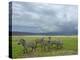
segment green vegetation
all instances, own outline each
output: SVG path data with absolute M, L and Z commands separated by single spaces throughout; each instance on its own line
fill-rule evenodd
M 56 49 L 54 48 L 50 51 L 46 51 L 40 49 L 42 48 L 39 47 L 36 49 L 37 50 L 28 54 L 23 54 L 23 49 L 22 45 L 18 45 L 17 42 L 18 44 L 18 40 L 23 39 L 27 40 L 25 41 L 27 42 L 32 41 L 36 41 L 34 40 L 40 38 L 40 36 L 35 37 L 37 36 L 29 36 L 31 37 L 27 36 L 13 36 L 12 39 L 12 57 L 14 58 L 18 58 L 31 57 L 35 57 L 48 56 L 54 56 L 67 55 L 74 55 L 78 53 L 77 49 L 78 51 L 78 37 L 76 36 L 51 36 L 51 40 L 58 40 L 56 39 L 62 40 L 64 44 L 62 49 Z M 48 37 L 46 36 L 44 36 L 46 41 L 47 39 L 48 41 Z

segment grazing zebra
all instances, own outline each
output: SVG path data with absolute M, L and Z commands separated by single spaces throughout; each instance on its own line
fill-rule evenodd
M 18 45 L 22 45 L 23 47 L 23 53 L 29 53 L 28 48 L 31 48 L 31 51 L 29 52 L 33 52 L 36 48 L 36 44 L 33 42 L 26 42 L 26 40 L 22 39 L 20 39 L 18 43 Z
M 48 51 L 52 48 L 51 47 L 55 45 L 56 48 L 58 49 L 63 47 L 63 41 L 59 40 L 51 40 L 51 37 L 48 37 L 48 40 L 44 40 L 44 37 L 36 40 L 35 39 L 36 45 L 40 44 L 42 46 L 40 47 L 46 49 L 46 46 Z
M 57 49 L 62 48 L 63 48 L 63 41 L 61 40 L 57 40 L 55 41 L 57 48 Z
M 55 45 L 57 49 L 64 47 L 63 46 L 63 41 L 61 40 L 55 40 L 53 41 L 49 41 L 48 43 L 53 46 L 54 45 Z
M 53 40 L 55 41 L 51 40 L 51 37 L 48 37 L 49 40 L 48 41 L 49 49 L 51 45 L 52 46 L 55 45 L 57 49 L 60 48 L 64 47 L 63 46 L 63 41 L 61 40 Z
M 39 39 L 36 39 L 35 41 L 37 46 L 39 44 L 41 48 L 44 48 L 44 50 L 46 45 L 47 47 L 47 41 L 44 40 L 44 37 L 43 37 Z
M 35 40 L 36 44 L 36 45 L 41 44 L 44 42 L 44 38 L 43 37 L 39 39 L 37 39 Z

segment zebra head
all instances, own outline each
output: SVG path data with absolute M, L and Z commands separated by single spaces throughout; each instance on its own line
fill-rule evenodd
M 18 41 L 18 45 L 22 45 L 20 44 L 24 45 L 25 41 L 24 39 L 21 39 Z

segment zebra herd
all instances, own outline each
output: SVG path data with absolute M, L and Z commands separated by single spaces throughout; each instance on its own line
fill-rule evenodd
M 23 53 L 25 54 L 26 53 L 33 52 L 37 50 L 37 49 L 39 45 L 41 49 L 44 49 L 44 51 L 48 50 L 48 51 L 55 48 L 58 49 L 64 48 L 63 47 L 63 41 L 61 40 L 51 40 L 51 37 L 48 37 L 49 40 L 45 40 L 43 36 L 42 38 L 37 39 L 31 42 L 27 42 L 26 40 L 22 39 L 21 38 L 18 42 L 18 45 L 22 45 L 23 49 Z M 28 48 L 31 48 L 30 52 L 29 50 L 28 52 Z M 46 50 L 46 48 L 47 48 L 47 49 Z

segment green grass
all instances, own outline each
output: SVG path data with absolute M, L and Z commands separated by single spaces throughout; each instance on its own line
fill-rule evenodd
M 29 54 L 23 54 L 23 47 L 22 46 L 17 44 L 19 39 L 23 39 L 22 38 L 26 40 L 28 42 L 29 41 L 33 41 L 38 38 L 40 38 L 40 36 L 34 37 L 36 36 L 33 37 L 32 35 L 31 37 L 27 36 L 13 36 L 12 39 L 12 57 L 14 58 L 18 58 L 31 57 L 35 57 L 48 56 L 55 56 L 66 55 L 70 55 L 77 54 L 78 50 L 77 52 L 78 48 L 78 40 L 77 36 L 69 36 L 71 37 L 67 36 L 62 36 L 64 37 L 60 36 L 52 36 L 52 40 L 57 40 L 55 39 L 63 40 L 64 45 L 62 49 L 58 49 L 57 51 L 54 47 L 51 51 L 42 51 L 38 46 L 37 51 L 33 52 Z M 45 40 L 48 40 L 48 38 L 49 37 L 45 36 Z

